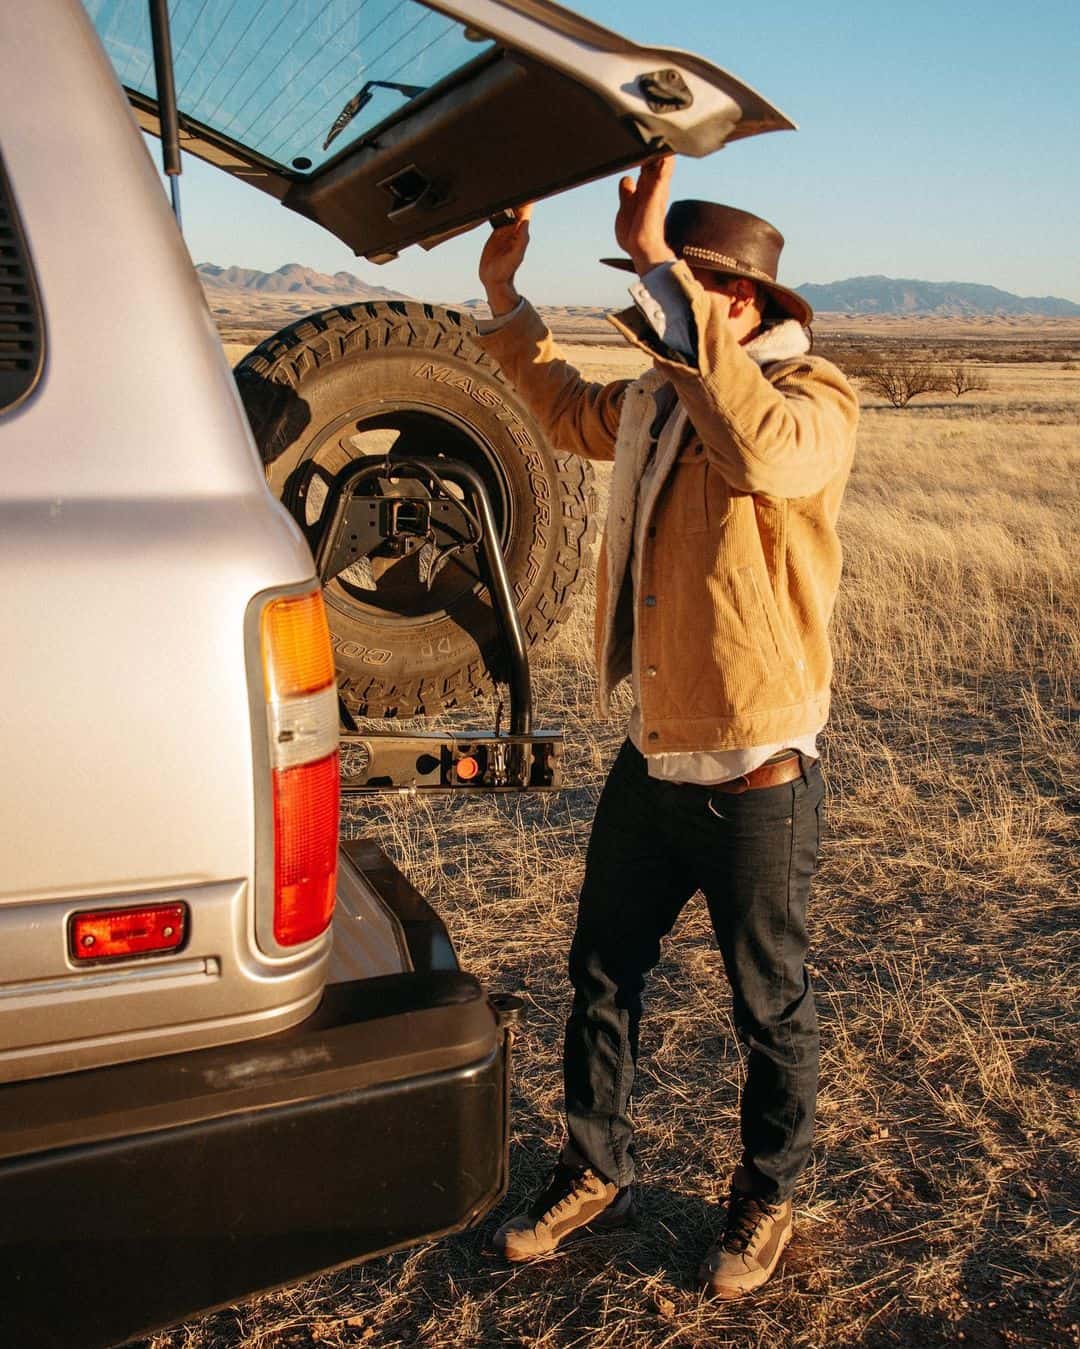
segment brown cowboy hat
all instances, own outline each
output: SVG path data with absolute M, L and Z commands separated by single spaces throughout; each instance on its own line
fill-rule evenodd
M 776 283 L 777 264 L 784 242 L 783 235 L 764 219 L 733 207 L 697 200 L 682 200 L 671 203 L 665 221 L 665 239 L 671 250 L 693 267 L 714 270 L 728 276 L 748 278 L 758 283 L 778 308 L 805 326 L 813 320 L 813 309 L 798 293 Z M 622 270 L 633 271 L 633 263 L 628 258 L 603 258 L 602 263 Z

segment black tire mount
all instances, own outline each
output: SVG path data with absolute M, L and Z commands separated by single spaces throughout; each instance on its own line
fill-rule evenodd
M 311 460 L 299 473 L 289 504 L 307 538 L 323 587 L 356 562 L 386 548 L 398 553 L 427 548 L 429 582 L 447 557 L 478 549 L 482 578 L 489 591 L 507 661 L 510 731 L 416 734 L 388 731 L 362 732 L 343 701 L 338 700 L 343 722 L 341 745 L 357 762 L 357 772 L 342 772 L 342 793 L 363 794 L 385 791 L 498 791 L 551 790 L 559 786 L 561 732 L 533 733 L 531 680 L 525 636 L 502 552 L 489 495 L 480 474 L 467 463 L 446 457 L 396 459 L 391 455 L 375 462 L 354 462 L 332 477 Z M 420 480 L 430 493 L 430 498 L 364 493 L 364 489 L 404 479 Z M 305 524 L 309 489 L 317 477 L 327 490 L 317 521 Z

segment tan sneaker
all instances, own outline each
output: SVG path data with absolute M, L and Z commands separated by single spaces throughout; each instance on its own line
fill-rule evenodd
M 587 1227 L 593 1230 L 624 1225 L 632 1220 L 634 1211 L 632 1190 L 628 1187 L 620 1189 L 589 1170 L 582 1171 L 558 1163 L 548 1185 L 527 1211 L 510 1219 L 497 1230 L 493 1238 L 493 1246 L 511 1262 L 528 1260 L 553 1252 L 571 1233 Z
M 744 1168 L 738 1167 L 733 1178 L 724 1231 L 708 1252 L 699 1270 L 699 1278 L 708 1293 L 723 1298 L 736 1298 L 763 1285 L 772 1275 L 793 1233 L 792 1205 L 790 1200 L 777 1204 L 770 1204 L 748 1192 L 748 1178 Z

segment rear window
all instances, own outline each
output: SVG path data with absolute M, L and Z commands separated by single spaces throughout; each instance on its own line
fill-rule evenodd
M 10 186 L 2 154 L 0 154 L 0 413 L 12 408 L 32 391 L 40 376 L 44 359 L 44 325 L 38 290 L 27 245 Z
M 487 38 L 411 0 L 183 0 L 169 3 L 177 99 L 180 112 L 294 173 L 312 173 L 405 104 L 494 46 Z M 83 0 L 125 88 L 152 99 L 156 97 L 148 0 Z

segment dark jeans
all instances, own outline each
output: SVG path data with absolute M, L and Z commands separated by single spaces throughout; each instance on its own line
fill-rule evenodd
M 570 961 L 574 1000 L 566 1028 L 564 1068 L 568 1140 L 563 1157 L 570 1165 L 587 1166 L 622 1187 L 634 1177 L 630 1102 L 637 1058 L 644 978 L 660 959 L 661 941 L 672 929 L 684 905 L 699 888 L 704 894 L 733 994 L 734 1022 L 747 1054 L 747 1073 L 741 1100 L 742 1160 L 759 1195 L 770 1201 L 786 1199 L 807 1162 L 813 1128 L 818 1070 L 818 1033 L 813 997 L 805 966 L 807 902 L 818 851 L 823 785 L 817 761 L 807 761 L 804 775 L 790 783 L 735 795 L 649 778 L 642 755 L 627 740 L 611 769 L 595 814 Z

